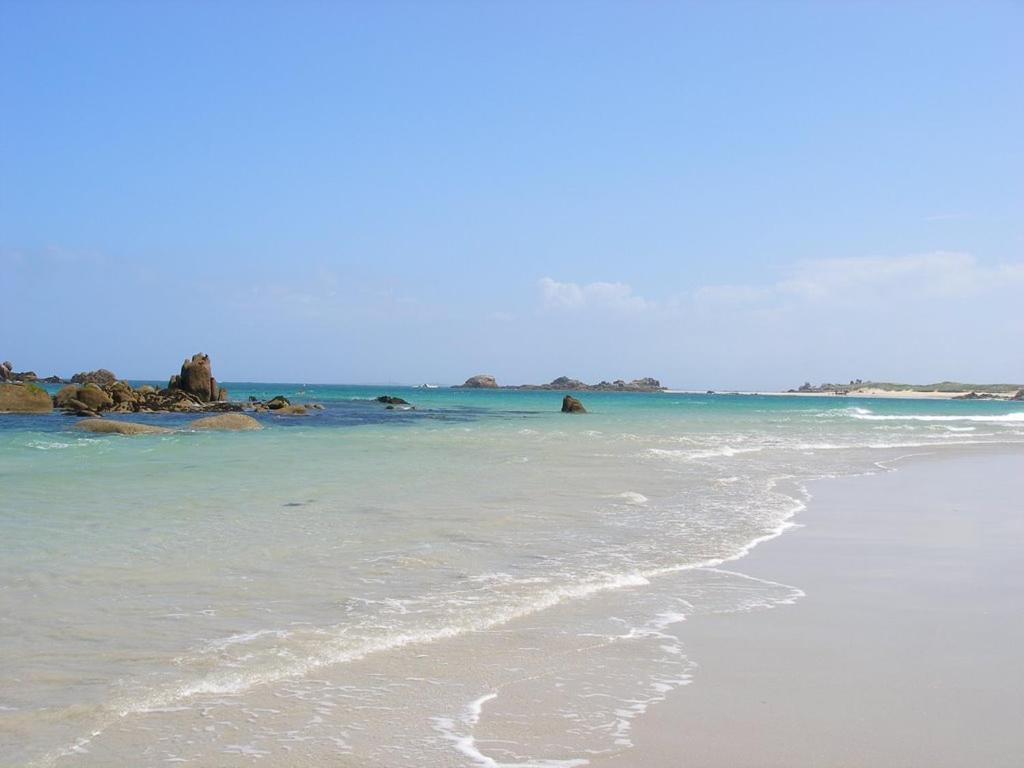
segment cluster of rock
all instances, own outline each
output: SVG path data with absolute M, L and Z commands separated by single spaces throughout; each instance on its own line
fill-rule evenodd
M 134 388 L 126 382 L 118 380 L 114 373 L 106 369 L 77 373 L 72 378 L 72 383 L 61 389 L 54 397 L 54 405 L 70 414 L 95 417 L 104 412 L 125 413 L 214 411 L 242 411 L 242 404 L 227 402 L 227 391 L 218 385 L 213 375 L 209 355 L 198 353 L 183 362 L 179 373 L 172 376 L 166 388 L 158 389 L 150 384 Z
M 322 405 L 314 403 L 296 404 L 292 404 L 288 398 L 282 395 L 278 395 L 266 401 L 260 401 L 254 397 L 249 397 L 249 402 L 252 408 L 256 412 L 271 412 L 277 415 L 307 415 L 309 410 L 319 410 L 324 409 Z
M 213 377 L 210 360 L 207 354 L 199 353 L 183 362 L 180 372 L 171 377 L 166 388 L 159 389 L 149 384 L 135 388 L 106 369 L 76 373 L 72 380 L 52 397 L 43 389 L 33 383 L 35 373 L 14 374 L 9 362 L 0 366 L 0 412 L 43 413 L 58 408 L 68 414 L 95 419 L 106 413 L 209 412 L 238 412 L 247 407 L 254 411 L 267 411 L 282 415 L 306 415 L 312 409 L 322 409 L 318 404 L 292 404 L 286 397 L 278 396 L 265 402 L 252 397 L 247 405 L 227 401 L 228 393 Z M 110 427 L 99 428 L 100 431 L 119 431 L 135 429 L 128 422 L 120 422 Z M 139 432 L 151 431 L 148 425 L 140 425 Z M 192 428 L 205 428 L 197 422 Z M 55 383 L 66 383 L 57 378 Z
M 117 379 L 114 373 L 106 369 L 101 368 L 97 370 L 88 372 L 79 372 L 72 376 L 70 383 L 81 384 L 92 383 L 101 386 L 107 386 L 113 384 Z
M 579 380 L 565 376 L 560 376 L 546 384 L 529 384 L 499 387 L 494 377 L 480 374 L 467 379 L 465 383 L 454 388 L 480 389 L 484 388 L 491 389 L 496 388 L 526 390 L 613 391 L 632 392 L 659 392 L 665 389 L 657 379 L 646 377 L 627 382 L 621 379 L 610 382 L 602 381 L 596 384 L 588 384 Z
M 956 397 L 953 399 L 965 399 L 969 400 L 986 399 L 998 400 L 1003 399 L 1011 401 L 1024 401 L 1024 389 L 1021 389 L 1008 396 L 1002 396 L 997 394 L 987 393 L 980 393 L 973 391 Z
M 21 382 L 65 383 L 58 376 L 51 376 L 41 380 L 34 371 L 16 372 L 13 369 L 13 364 L 9 361 L 0 362 L 0 383 Z
M 128 382 L 116 380 L 112 383 L 102 386 L 92 382 L 81 384 L 69 384 L 57 392 L 53 399 L 54 406 L 74 415 L 95 417 L 103 412 L 122 413 L 183 412 L 204 411 L 242 411 L 241 404 L 218 401 L 214 402 L 205 401 L 201 396 L 180 388 L 157 389 L 151 385 L 143 385 L 135 389 Z

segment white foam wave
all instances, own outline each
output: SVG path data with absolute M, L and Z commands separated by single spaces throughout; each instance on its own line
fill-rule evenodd
M 683 450 L 651 448 L 647 450 L 652 455 L 692 460 L 726 457 L 731 457 L 741 454 L 759 452 L 763 450 L 764 446 L 742 448 L 729 446 L 697 450 Z
M 1024 411 L 1012 413 L 987 415 L 911 414 L 876 414 L 864 409 L 852 409 L 851 417 L 859 420 L 876 421 L 909 421 L 932 422 L 973 422 L 1011 424 L 1024 424 Z
M 448 740 L 452 741 L 457 751 L 477 764 L 486 768 L 572 768 L 588 765 L 590 761 L 586 759 L 555 760 L 543 759 L 512 763 L 500 763 L 480 751 L 471 732 L 474 726 L 478 723 L 485 704 L 497 698 L 498 694 L 493 691 L 468 703 L 459 717 L 459 726 L 453 718 L 439 717 L 434 718 L 434 728 Z
M 627 504 L 636 505 L 641 505 L 645 504 L 650 500 L 646 496 L 640 493 L 631 491 L 626 491 L 618 494 L 618 497 L 624 500 Z

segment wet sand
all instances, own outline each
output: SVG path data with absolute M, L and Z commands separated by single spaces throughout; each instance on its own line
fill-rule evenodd
M 1024 453 L 983 449 L 966 456 L 916 457 L 897 462 L 898 472 L 821 481 L 811 485 L 812 501 L 798 521 L 803 526 L 761 546 L 734 567 L 739 572 L 800 587 L 807 595 L 794 605 L 747 613 L 694 618 L 674 627 L 698 668 L 691 682 L 634 724 L 634 748 L 591 764 L 605 768 L 691 766 L 700 768 L 914 766 L 1020 766 L 1024 750 L 1024 518 Z

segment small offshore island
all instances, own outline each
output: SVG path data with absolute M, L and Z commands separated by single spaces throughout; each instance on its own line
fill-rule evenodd
M 461 385 L 455 385 L 451 388 L 476 389 L 499 389 L 532 391 L 555 390 L 561 391 L 640 392 L 663 392 L 667 389 L 656 379 L 647 377 L 627 382 L 620 379 L 612 382 L 602 381 L 596 384 L 587 384 L 579 380 L 564 376 L 560 376 L 546 384 L 498 385 L 495 377 L 485 374 L 479 374 L 469 378 Z

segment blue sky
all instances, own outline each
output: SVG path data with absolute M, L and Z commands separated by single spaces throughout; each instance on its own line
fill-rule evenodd
M 210 353 L 219 379 L 368 382 L 453 382 L 482 371 L 513 384 L 570 375 L 592 380 L 650 375 L 682 387 L 786 387 L 809 379 L 1024 380 L 1024 5 L 1017 3 L 598 3 L 57 3 L 0 1 L 0 357 L 45 375 L 105 366 L 126 377 L 164 377 L 195 350 Z

